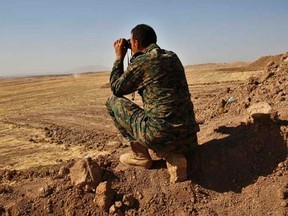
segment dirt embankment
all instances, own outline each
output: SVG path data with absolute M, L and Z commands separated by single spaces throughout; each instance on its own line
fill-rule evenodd
M 277 55 L 275 58 L 271 57 L 267 59 L 266 56 L 262 61 L 260 57 L 260 59 L 250 65 L 256 65 L 260 66 L 267 62 L 267 60 L 273 59 L 277 60 L 268 62 L 265 68 L 263 73 L 258 77 L 251 77 L 245 82 L 237 86 L 228 87 L 224 90 L 208 104 L 202 110 L 198 115 L 199 118 L 203 120 L 205 119 L 209 119 L 225 115 L 227 113 L 235 115 L 239 115 L 245 113 L 247 108 L 252 104 L 257 102 L 264 101 L 268 103 L 275 109 L 280 109 L 280 114 L 286 116 L 287 112 L 288 88 L 288 53 L 281 55 Z

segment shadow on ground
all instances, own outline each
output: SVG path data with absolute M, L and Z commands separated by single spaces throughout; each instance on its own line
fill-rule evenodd
M 279 121 L 275 122 L 270 119 L 259 119 L 252 123 L 242 124 L 236 127 L 230 127 L 222 126 L 215 130 L 220 133 L 230 135 L 224 138 L 212 140 L 199 146 L 198 152 L 193 155 L 188 156 L 188 175 L 192 182 L 200 185 L 205 188 L 220 192 L 230 191 L 239 192 L 244 187 L 255 182 L 259 176 L 266 176 L 272 173 L 280 162 L 285 160 L 287 156 L 287 145 L 281 133 L 280 128 L 281 125 L 288 125 L 287 121 Z

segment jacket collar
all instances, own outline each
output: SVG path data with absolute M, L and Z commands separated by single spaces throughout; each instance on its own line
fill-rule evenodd
M 138 52 L 133 55 L 130 60 L 131 63 L 136 57 L 137 57 L 143 54 L 151 52 L 153 49 L 160 49 L 160 48 L 157 44 L 153 43 L 154 44 L 150 44 L 145 50 L 142 51 L 144 52 Z
M 150 44 L 145 50 L 144 53 L 150 52 L 152 50 L 158 48 L 159 49 L 160 48 L 157 44 L 153 43 L 154 44 Z

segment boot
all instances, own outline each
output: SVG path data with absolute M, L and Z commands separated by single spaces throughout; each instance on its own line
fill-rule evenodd
M 133 153 L 126 153 L 120 156 L 120 162 L 127 165 L 131 165 L 136 166 L 143 167 L 147 169 L 151 168 L 153 162 L 148 151 L 148 148 L 145 147 L 138 142 L 136 141 L 131 141 L 130 144 L 132 152 Z
M 170 182 L 172 183 L 181 182 L 187 180 L 187 161 L 184 155 L 180 153 L 171 153 L 164 157 L 164 158 L 166 161 L 167 168 L 170 175 Z

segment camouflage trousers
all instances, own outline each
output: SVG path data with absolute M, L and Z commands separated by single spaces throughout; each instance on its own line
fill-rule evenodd
M 120 133 L 129 141 L 136 141 L 148 148 L 160 153 L 173 151 L 174 152 L 187 152 L 194 149 L 198 145 L 197 138 L 196 134 L 193 134 L 182 140 L 168 140 L 164 142 L 158 143 L 151 143 L 149 138 L 153 132 L 148 126 L 147 121 L 148 118 L 145 114 L 143 109 L 139 106 L 128 99 L 123 97 L 110 96 L 107 101 L 106 104 L 108 111 Z

